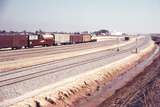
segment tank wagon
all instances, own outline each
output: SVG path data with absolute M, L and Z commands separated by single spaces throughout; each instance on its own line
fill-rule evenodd
M 75 43 L 81 43 L 90 42 L 91 40 L 91 35 L 89 34 L 74 34 L 70 35 L 70 42 L 74 44 Z

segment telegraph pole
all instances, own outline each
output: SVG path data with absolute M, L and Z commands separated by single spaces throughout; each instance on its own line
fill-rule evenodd
M 136 53 L 138 53 L 138 45 L 137 47 L 138 43 L 138 35 L 136 35 Z
M 119 50 L 119 37 L 117 35 L 117 50 L 119 53 L 120 48 Z

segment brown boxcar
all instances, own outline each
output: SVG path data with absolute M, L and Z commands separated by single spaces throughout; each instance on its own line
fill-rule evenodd
M 73 43 L 77 43 L 90 42 L 91 40 L 91 35 L 89 34 L 73 34 L 75 35 L 71 35 L 70 38 L 70 42 Z
M 73 43 L 82 43 L 83 41 L 83 36 L 79 34 L 73 34 L 75 35 L 71 35 L 70 38 L 70 42 Z
M 10 34 L 12 35 L 0 35 L 0 48 L 7 48 L 18 49 L 24 47 L 28 47 L 28 36 L 27 35 L 23 35 L 15 34 L 16 35 Z
M 126 41 L 128 41 L 130 38 L 127 36 L 125 36 L 124 39 Z

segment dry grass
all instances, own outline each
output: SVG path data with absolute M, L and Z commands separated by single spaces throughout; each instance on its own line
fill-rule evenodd
M 134 106 L 139 102 L 141 102 L 141 106 L 144 107 L 160 107 L 160 75 L 159 75 L 155 78 L 143 88 L 135 98 L 135 100 L 132 100 L 131 103 L 132 107 L 136 107 Z M 138 99 L 139 98 L 141 99 Z
M 153 63 L 146 68 L 145 67 L 144 71 L 135 78 L 124 87 L 118 90 L 117 91 L 114 95 L 102 103 L 99 107 L 160 107 L 160 64 L 159 59 L 160 61 L 160 56 L 158 56 L 153 62 Z

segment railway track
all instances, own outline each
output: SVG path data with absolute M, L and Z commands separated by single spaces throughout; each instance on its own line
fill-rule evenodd
M 101 59 L 113 56 L 115 55 L 111 52 L 111 54 L 110 52 L 107 56 L 106 54 L 98 57 L 97 58 L 93 58 L 86 60 L 81 61 L 74 63 L 68 64 L 61 66 L 57 67 L 44 70 L 39 70 L 41 71 L 31 73 L 29 74 L 25 74 L 20 76 L 16 76 L 12 78 L 8 78 L 2 79 L 2 77 L 14 74 L 18 73 L 17 74 L 21 72 L 26 72 L 23 70 L 24 71 L 13 72 L 9 72 L 6 74 L 0 73 L 1 74 L 0 77 L 1 77 L 0 82 L 0 87 L 1 87 L 13 84 L 24 81 L 35 78 L 50 74 L 51 74 L 62 71 L 62 70 L 66 70 L 71 68 L 74 67 L 90 63 L 101 60 Z M 121 54 L 128 53 L 136 47 L 134 46 L 129 47 L 128 49 L 124 49 L 123 51 L 123 49 L 118 52 L 118 54 Z M 144 45 L 145 42 L 146 44 L 146 39 L 140 44 L 138 44 L 138 47 L 140 47 Z M 50 62 L 49 64 L 54 64 L 57 62 L 52 61 L 54 62 Z M 41 64 L 37 67 L 43 66 L 45 65 Z M 32 69 L 34 69 L 33 66 Z
M 82 43 L 77 44 L 65 45 L 54 46 L 46 47 L 39 47 L 24 49 L 17 50 L 5 51 L 0 51 L 0 55 L 3 55 L 4 53 L 7 54 L 13 54 L 22 53 L 20 52 L 25 53 L 35 52 L 39 51 L 37 52 L 44 51 L 47 49 L 56 49 L 56 50 L 60 48 L 60 49 L 65 48 L 70 48 L 82 46 L 89 45 L 98 45 L 96 46 L 100 45 L 100 47 L 102 42 L 102 46 L 104 43 L 104 45 L 109 43 L 116 42 L 115 40 L 111 40 L 106 42 L 105 41 L 101 42 L 98 43 L 100 44 L 95 44 L 98 42 L 94 42 Z
M 105 45 L 109 45 L 111 43 L 116 42 L 115 41 L 109 42 L 108 43 L 104 42 L 98 44 L 96 43 L 88 43 L 73 45 L 69 45 L 65 47 L 60 46 L 59 48 L 58 46 L 53 48 L 54 47 L 41 49 L 43 48 L 41 48 L 37 50 L 28 50 L 17 52 L 15 51 L 11 53 L 0 54 L 0 62 L 4 62 L 5 61 L 18 59 L 22 58 L 33 57 L 47 55 L 55 54 L 60 53 L 62 53 L 74 51 L 87 49 L 91 48 L 100 47 Z
M 44 66 L 48 65 L 46 66 L 51 65 L 58 63 L 58 62 L 63 61 L 74 58 L 76 58 L 77 57 L 79 56 L 77 56 L 73 56 L 73 57 L 66 58 L 55 60 L 49 62 L 45 62 L 37 65 L 33 65 L 32 64 L 32 68 L 34 66 L 34 68 L 37 68 L 43 66 Z M 21 69 L 22 69 L 26 70 L 27 68 L 27 70 L 32 69 L 28 67 L 31 67 L 29 66 L 26 68 L 27 67 L 16 68 L 16 70 Z M 1 70 L 0 75 L 3 73 L 12 72 L 12 70 L 4 71 L 6 70 L 2 71 Z M 108 51 L 113 50 L 118 48 L 113 48 L 111 49 L 107 49 L 107 52 Z M 104 50 L 100 52 L 105 52 L 106 50 Z M 80 58 L 82 56 L 84 55 L 79 55 Z M 132 43 L 133 44 L 128 44 L 130 45 L 134 44 Z M 99 52 L 95 52 L 98 53 L 99 53 Z M 123 47 L 125 47 L 124 45 Z M 87 53 L 86 55 L 88 55 Z M 140 38 L 140 40 L 141 40 L 141 39 Z M 122 48 L 122 47 L 121 46 L 121 48 Z M 89 54 L 90 54 L 90 53 L 89 52 Z M 54 62 L 54 63 L 53 64 L 53 62 Z M 13 68 L 13 70 L 14 70 L 14 69 Z

